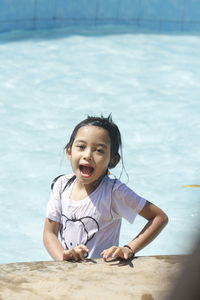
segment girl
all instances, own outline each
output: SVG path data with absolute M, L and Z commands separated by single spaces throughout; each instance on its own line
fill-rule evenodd
M 74 175 L 73 176 L 63 175 L 56 178 L 53 183 L 51 197 L 48 204 L 43 236 L 45 246 L 51 256 L 56 260 L 84 260 L 86 257 L 91 258 L 103 257 L 104 260 L 120 257 L 124 259 L 128 259 L 154 239 L 167 223 L 168 219 L 166 215 L 161 209 L 138 195 L 124 184 L 118 180 L 109 178 L 109 170 L 115 167 L 120 160 L 119 149 L 122 154 L 121 143 L 121 137 L 119 129 L 113 122 L 111 116 L 107 118 L 101 117 L 89 117 L 77 125 L 74 130 L 68 143 L 65 148 L 67 156 L 70 161 Z M 131 224 L 133 221 L 138 213 L 147 220 L 147 224 L 139 234 L 132 240 L 127 245 L 119 246 L 119 236 L 122 217 L 126 218 Z

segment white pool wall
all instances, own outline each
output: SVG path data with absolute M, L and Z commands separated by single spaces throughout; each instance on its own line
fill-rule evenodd
M 200 0 L 111 0 L 0 0 L 0 32 L 15 30 L 34 30 L 47 29 L 77 25 L 86 26 L 92 26 L 105 24 L 129 24 L 141 30 L 145 29 L 158 31 L 179 32 L 200 32 Z

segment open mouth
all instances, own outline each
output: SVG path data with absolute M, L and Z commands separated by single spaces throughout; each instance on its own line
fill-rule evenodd
M 91 176 L 94 170 L 94 168 L 90 166 L 80 165 L 79 168 L 80 171 L 82 176 L 87 177 Z

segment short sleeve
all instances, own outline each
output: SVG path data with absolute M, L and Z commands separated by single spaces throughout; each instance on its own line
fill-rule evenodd
M 61 176 L 54 184 L 51 192 L 49 201 L 47 205 L 47 208 L 46 217 L 52 220 L 60 223 L 61 221 L 61 199 L 62 183 L 63 179 Z
M 118 182 L 114 188 L 112 194 L 112 212 L 118 216 L 125 218 L 129 223 L 133 223 L 133 222 L 135 218 L 140 212 L 148 201 L 137 194 L 131 189 L 124 184 L 119 182 Z

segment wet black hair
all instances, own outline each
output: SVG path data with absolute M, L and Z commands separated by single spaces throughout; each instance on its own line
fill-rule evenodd
M 124 169 L 127 175 L 127 173 L 125 169 L 123 161 L 122 148 L 122 143 L 121 134 L 119 129 L 117 125 L 113 122 L 111 114 L 108 115 L 110 116 L 106 117 L 105 118 L 102 114 L 100 117 L 90 116 L 89 116 L 85 119 L 76 125 L 72 133 L 68 143 L 66 145 L 64 150 L 71 149 L 76 136 L 79 129 L 85 126 L 96 126 L 104 129 L 107 131 L 111 141 L 111 155 L 110 162 L 108 166 L 109 169 L 113 168 L 117 165 L 121 157 L 122 165 L 122 170 L 120 176 L 120 178 Z M 75 180 L 76 176 L 74 174 L 67 183 L 64 189 L 69 185 Z M 60 176 L 56 177 L 53 182 L 51 187 L 53 188 L 54 184 L 56 181 Z M 107 169 L 107 174 L 109 173 Z

